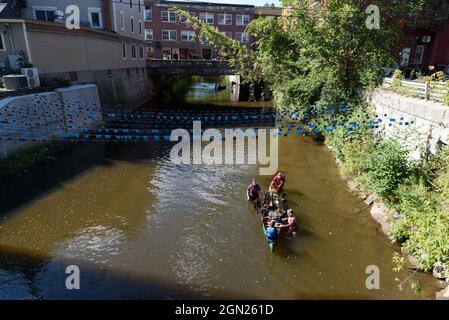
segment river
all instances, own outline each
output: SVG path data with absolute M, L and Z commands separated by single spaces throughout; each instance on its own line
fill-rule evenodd
M 161 141 L 134 143 L 79 143 L 55 161 L 46 164 L 26 175 L 1 184 L 0 247 L 0 299 L 112 299 L 147 298 L 166 299 L 189 298 L 300 299 L 433 299 L 437 290 L 435 281 L 428 275 L 417 275 L 424 290 L 418 296 L 406 285 L 400 291 L 394 278 L 405 278 L 410 274 L 408 270 L 397 274 L 392 271 L 391 257 L 399 247 L 390 243 L 370 215 L 368 206 L 351 193 L 339 175 L 333 156 L 326 147 L 310 138 L 292 134 L 279 140 L 279 169 L 285 173 L 288 204 L 298 214 L 299 234 L 295 239 L 282 239 L 274 253 L 270 253 L 263 236 L 259 219 L 245 199 L 246 186 L 256 176 L 265 189 L 272 177 L 258 176 L 258 165 L 174 165 L 168 156 L 172 143 Z M 211 90 L 209 100 L 199 91 L 198 83 L 213 82 L 218 79 L 198 79 L 194 85 L 194 94 L 216 105 L 228 105 L 232 94 L 229 87 L 218 95 Z M 65 286 L 67 265 L 78 265 L 81 276 L 81 290 L 67 290 Z M 380 289 L 366 289 L 366 268 L 372 264 L 380 268 Z M 261 105 L 234 102 L 233 106 L 256 107 Z M 175 100 L 179 108 L 183 101 Z

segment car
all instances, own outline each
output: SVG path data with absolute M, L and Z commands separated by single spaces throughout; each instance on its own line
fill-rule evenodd
M 395 70 L 399 69 L 399 66 L 398 65 L 394 65 L 389 67 L 384 67 L 385 76 L 387 77 L 391 77 L 395 71 Z

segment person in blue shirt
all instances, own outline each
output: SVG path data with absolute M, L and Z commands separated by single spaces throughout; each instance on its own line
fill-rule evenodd
M 276 227 L 275 228 L 276 223 L 273 219 L 269 224 L 269 226 L 266 231 L 266 236 L 267 240 L 271 243 L 276 241 L 278 236 L 278 231 Z

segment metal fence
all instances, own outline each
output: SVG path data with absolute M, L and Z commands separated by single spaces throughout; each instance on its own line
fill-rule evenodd
M 400 80 L 401 86 L 399 87 L 404 89 L 404 93 L 411 95 L 411 96 L 443 103 L 444 97 L 448 92 L 448 85 L 444 82 L 430 82 L 432 83 L 424 82 L 411 81 L 405 80 Z M 383 87 L 387 88 L 391 88 L 393 82 L 392 78 L 384 78 Z

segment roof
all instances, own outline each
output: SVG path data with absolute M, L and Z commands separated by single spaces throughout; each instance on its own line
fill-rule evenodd
M 19 15 L 12 9 L 8 3 L 0 3 L 0 19 L 14 19 L 19 18 Z
M 225 3 L 208 2 L 204 1 L 173 1 L 161 0 L 156 3 L 172 5 L 193 5 L 197 6 L 226 7 L 248 8 L 253 8 L 256 6 L 252 5 L 239 4 Z

